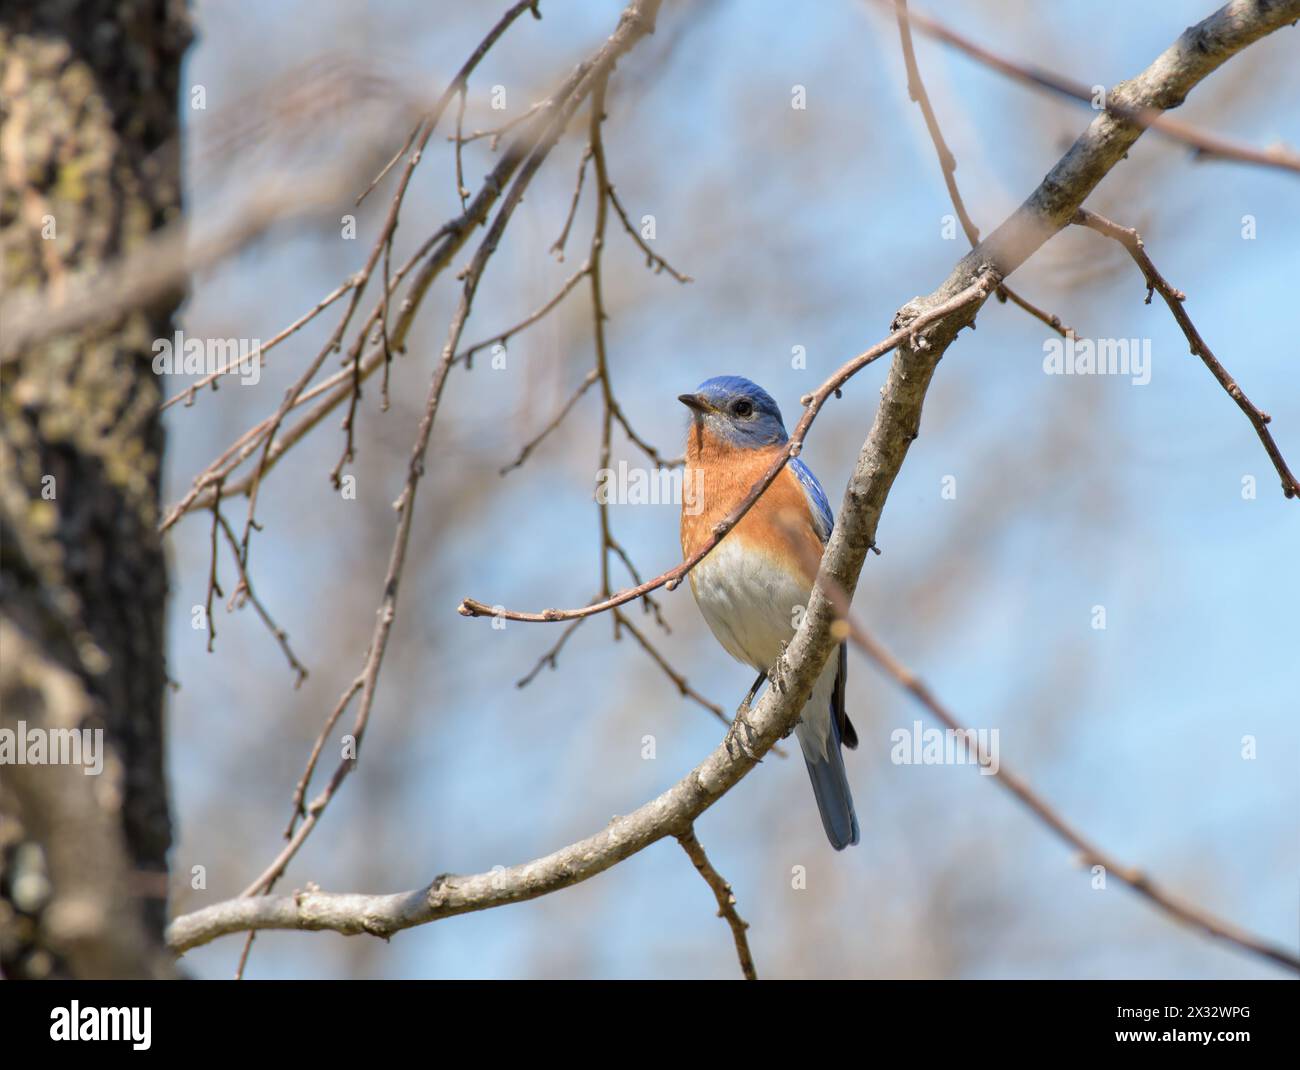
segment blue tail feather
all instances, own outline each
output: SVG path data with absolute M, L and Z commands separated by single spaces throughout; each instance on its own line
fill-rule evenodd
M 832 846 L 838 851 L 859 842 L 859 828 L 848 783 L 839 740 L 831 739 L 827 757 L 810 760 L 805 753 L 805 759 L 824 829 Z

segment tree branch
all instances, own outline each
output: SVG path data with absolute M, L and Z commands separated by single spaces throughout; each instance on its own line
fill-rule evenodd
M 710 862 L 702 846 L 696 837 L 693 828 L 689 828 L 677 836 L 679 843 L 714 894 L 718 904 L 718 916 L 724 918 L 731 928 L 742 973 L 746 980 L 757 980 L 756 969 L 748 943 L 746 932 L 749 926 L 739 915 L 736 909 L 736 900 L 730 885 L 717 871 Z
M 180 953 L 227 933 L 268 929 L 321 929 L 383 936 L 437 919 L 531 899 L 591 878 L 666 836 L 678 836 L 757 764 L 758 760 L 793 727 L 828 656 L 842 641 L 834 626 L 838 614 L 826 590 L 836 590 L 850 601 L 866 556 L 872 548 L 885 500 L 918 431 L 924 399 L 936 366 L 962 327 L 970 326 L 996 280 L 1010 273 L 1071 220 L 1090 192 L 1141 135 L 1145 126 L 1120 114 L 1103 111 L 1019 209 L 958 264 L 934 294 L 911 301 L 896 315 L 894 334 L 858 359 L 864 363 L 897 346 L 870 432 L 848 484 L 835 528 L 821 561 L 818 581 L 800 626 L 771 673 L 772 683 L 757 705 L 702 762 L 668 790 L 592 836 L 536 860 L 502 870 L 467 876 L 441 875 L 423 889 L 380 896 L 323 893 L 312 889 L 289 896 L 230 899 L 176 919 L 168 929 L 168 945 Z M 1300 17 L 1300 0 L 1271 4 L 1235 0 L 1184 34 L 1146 70 L 1114 91 L 1126 109 L 1175 107 L 1200 80 L 1253 41 Z M 795 451 L 825 396 L 813 396 L 797 428 L 798 435 L 733 516 L 719 526 L 719 539 L 752 503 Z M 641 596 L 639 587 L 584 611 L 515 615 L 515 619 L 558 620 L 585 616 Z M 642 588 L 653 589 L 693 566 L 694 558 Z M 466 604 L 462 613 L 492 612 L 490 607 Z
M 526 189 L 583 100 L 603 83 L 619 59 L 645 35 L 652 32 L 660 0 L 634 0 L 621 16 L 617 29 L 589 61 L 581 65 L 568 83 L 570 88 L 547 109 L 544 131 L 520 168 L 493 221 L 466 270 L 461 298 L 451 320 L 446 342 L 432 380 L 411 453 L 405 485 L 395 504 L 398 519 L 374 629 L 360 676 L 360 695 L 351 732 L 355 747 L 353 755 L 342 758 L 324 789 L 307 807 L 306 816 L 275 859 L 243 893 L 247 898 L 272 887 L 315 827 L 339 786 L 355 767 L 376 694 L 379 676 L 396 612 L 397 596 L 405 564 L 417 489 L 425 469 L 425 459 L 442 395 L 481 277 Z M 356 691 L 355 679 L 343 693 L 338 707 L 345 706 Z
M 1300 972 L 1300 957 L 1216 917 L 1156 886 L 1141 870 L 1125 866 L 1076 830 L 1022 779 L 999 761 L 995 768 L 974 732 L 962 725 L 954 714 L 936 698 L 926 684 L 852 618 L 844 594 L 831 588 L 827 591 L 841 616 L 834 631 L 854 645 L 971 748 L 982 771 L 991 771 L 996 781 L 1015 796 L 1041 822 L 1078 853 L 1080 864 L 1088 867 L 1099 866 L 1175 920 L 1295 972 Z
M 1146 102 L 1121 97 L 1123 82 L 1099 105 L 1115 115 L 1144 128 L 1151 128 L 1192 147 L 1199 155 L 1233 160 L 1300 173 L 1300 155 L 1280 145 L 1261 150 L 1214 135 L 1161 113 L 1182 103 L 1181 96 Z M 1033 66 L 995 54 L 933 19 L 911 12 L 906 17 L 919 30 L 958 49 L 976 61 L 1008 77 L 1098 107 L 1093 88 Z M 1217 13 L 1186 32 L 1179 42 L 1208 55 L 1222 50 L 1224 42 L 1217 39 L 1217 34 L 1233 34 L 1239 28 L 1252 30 L 1266 25 L 1265 34 L 1297 19 L 1296 13 L 1287 14 L 1287 3 L 1272 4 L 1267 0 L 1234 0 Z M 876 0 L 893 7 L 897 0 Z
M 1146 304 L 1150 304 L 1153 292 L 1159 292 L 1187 339 L 1192 353 L 1199 356 L 1229 396 L 1246 415 L 1261 441 L 1280 478 L 1284 497 L 1300 499 L 1300 484 L 1289 468 L 1267 426 L 1272 418 L 1251 402 L 1233 378 L 1213 354 L 1198 332 L 1184 308 L 1185 294 L 1168 283 L 1155 267 L 1145 250 L 1143 241 L 1135 229 L 1124 227 L 1086 209 L 1080 209 L 1073 221 L 1120 243 L 1128 252 L 1142 272 L 1147 286 Z
M 907 76 L 909 97 L 918 104 L 936 153 L 951 202 L 971 247 L 977 246 L 979 239 L 979 230 L 969 215 L 956 181 L 956 160 L 944 138 L 920 73 L 913 44 L 906 0 L 894 0 L 902 50 Z M 1005 285 L 999 285 L 995 293 L 1000 302 L 1010 301 L 1067 339 L 1076 337 L 1073 329 L 1063 324 L 1060 318 L 1039 308 Z

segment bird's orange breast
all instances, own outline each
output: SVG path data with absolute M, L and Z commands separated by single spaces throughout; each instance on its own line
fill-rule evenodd
M 684 558 L 692 555 L 712 537 L 713 529 L 735 509 L 783 450 L 780 444 L 756 448 L 740 448 L 707 431 L 699 422 L 693 424 L 688 434 L 685 478 L 692 495 L 685 495 L 681 521 L 681 541 Z M 787 465 L 726 538 L 741 542 L 747 550 L 767 554 L 797 573 L 811 589 L 823 548 L 812 523 L 812 516 L 807 497 L 796 475 Z

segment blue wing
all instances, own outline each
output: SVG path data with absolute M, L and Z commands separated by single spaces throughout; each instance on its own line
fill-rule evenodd
M 792 458 L 788 464 L 798 478 L 807 496 L 813 520 L 814 527 L 823 544 L 828 541 L 833 529 L 834 518 L 830 504 L 823 489 L 809 468 L 798 458 Z
M 857 734 L 847 715 L 845 704 L 847 673 L 847 645 L 841 642 L 838 653 L 838 662 L 834 688 L 831 698 L 831 743 L 824 757 L 806 761 L 825 831 L 833 847 L 837 850 L 859 842 L 859 828 L 843 762 L 841 746 L 853 749 L 859 744 Z M 803 487 L 808 500 L 815 530 L 825 545 L 833 531 L 834 516 L 825 492 L 809 468 L 797 457 L 788 462 Z

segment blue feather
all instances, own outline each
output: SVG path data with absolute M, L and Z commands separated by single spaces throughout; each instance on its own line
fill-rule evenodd
M 799 480 L 808 498 L 815 528 L 823 544 L 828 541 L 833 530 L 834 516 L 828 499 L 822 487 L 810 469 L 798 458 L 792 458 L 789 465 Z

